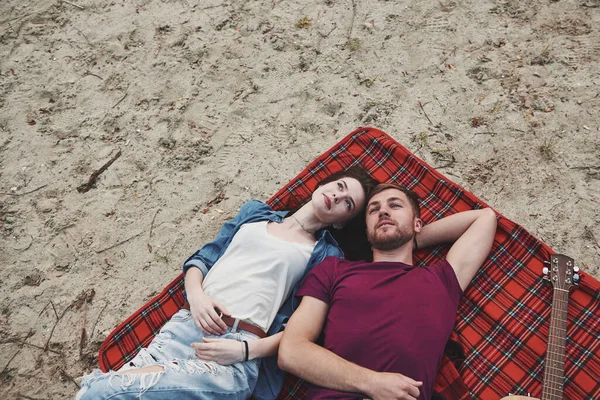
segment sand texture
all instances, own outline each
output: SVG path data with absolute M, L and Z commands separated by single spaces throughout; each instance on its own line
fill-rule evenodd
M 600 278 L 600 0 L 363 0 L 176 1 L 172 0 L 1 0 L 0 5 L 0 339 L 0 398 L 56 399 L 73 397 L 82 373 L 97 365 L 96 350 L 109 332 L 180 273 L 181 263 L 205 242 L 250 198 L 265 200 L 315 158 L 355 128 L 369 125 L 383 130 L 447 176 L 563 254 L 568 254 L 589 273 Z M 88 192 L 78 191 L 94 171 L 120 153 L 100 177 Z

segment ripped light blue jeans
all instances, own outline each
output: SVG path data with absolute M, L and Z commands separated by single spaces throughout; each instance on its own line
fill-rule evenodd
M 141 350 L 133 359 L 117 372 L 113 371 L 105 373 L 98 369 L 84 376 L 76 400 L 93 399 L 218 399 L 246 399 L 251 395 L 256 383 L 260 360 L 255 360 L 223 366 L 211 361 L 204 361 L 198 358 L 190 344 L 194 342 L 201 342 L 202 336 L 215 337 L 204 334 L 195 324 L 189 310 L 181 309 L 164 326 L 148 347 Z M 242 330 L 236 332 L 230 327 L 227 332 L 219 337 L 241 341 L 259 339 L 256 335 Z M 122 374 L 118 372 L 145 367 L 153 365 L 163 366 L 164 372 Z

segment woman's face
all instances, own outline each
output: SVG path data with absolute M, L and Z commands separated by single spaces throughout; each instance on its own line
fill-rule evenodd
M 328 225 L 339 224 L 350 220 L 360 212 L 365 207 L 365 194 L 359 181 L 353 178 L 347 177 L 343 177 L 338 180 L 328 183 L 317 188 L 312 195 L 312 201 L 314 210 L 316 215 L 320 220 Z

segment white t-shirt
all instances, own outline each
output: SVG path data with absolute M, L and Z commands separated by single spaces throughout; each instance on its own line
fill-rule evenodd
M 303 275 L 315 245 L 311 244 L 288 242 L 267 232 L 267 220 L 242 225 L 223 255 L 212 267 L 204 279 L 203 286 L 205 293 L 227 308 L 232 317 L 247 321 L 267 331 L 281 306 L 290 294 Z

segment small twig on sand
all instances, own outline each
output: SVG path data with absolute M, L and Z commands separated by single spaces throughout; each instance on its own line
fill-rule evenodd
M 83 319 L 79 344 L 79 351 L 80 359 L 83 355 L 83 350 L 87 343 L 87 334 L 86 329 L 87 315 L 88 305 L 87 307 L 88 302 L 84 301 L 83 305 L 84 309 L 84 314 Z
M 0 376 L 2 376 L 8 368 L 10 364 L 19 353 L 23 347 L 30 336 L 32 336 L 33 332 L 33 328 L 31 328 L 29 332 L 26 336 L 22 341 L 19 348 L 15 353 L 10 359 L 0 373 Z
M 99 169 L 93 173 L 90 177 L 88 182 L 82 185 L 77 187 L 77 192 L 84 193 L 90 190 L 101 173 L 103 173 L 115 160 L 121 156 L 121 151 L 119 150 L 116 155 L 112 158 Z
M 53 310 L 55 314 L 55 316 L 58 320 L 59 316 L 55 307 L 52 301 L 49 302 L 49 303 L 52 307 Z M 46 308 L 45 306 L 44 309 Z M 41 316 L 41 313 L 40 314 Z
M 77 34 L 79 34 L 84 37 L 84 38 L 91 47 L 91 43 L 87 37 L 81 30 L 76 27 L 73 28 L 79 33 Z
M 1 341 L 0 340 L 0 344 L 16 343 L 20 341 L 21 341 L 21 339 L 13 338 L 9 338 L 9 339 Z M 25 343 L 27 342 L 21 344 L 23 344 L 23 345 L 43 350 L 43 347 L 30 343 Z M 60 352 L 52 349 L 47 349 L 48 351 L 59 355 L 63 355 L 64 354 Z
M 96 74 L 89 71 L 86 71 L 84 74 L 84 76 L 87 76 L 88 75 L 96 77 L 102 80 L 105 80 L 102 77 Z
M 159 207 L 155 214 L 151 222 L 150 230 L 149 235 L 149 239 L 151 239 L 153 231 L 154 225 L 155 220 L 158 214 L 161 210 Z
M 457 47 L 454 47 L 452 51 L 450 52 L 448 56 L 445 57 L 439 65 L 439 67 L 442 67 L 450 57 L 451 56 L 455 56 L 456 54 Z
M 420 107 L 427 119 L 431 125 L 435 125 L 431 120 L 425 111 L 423 105 L 421 101 L 419 99 L 418 103 Z
M 61 374 L 62 376 L 67 378 L 72 382 L 73 382 L 75 386 L 79 389 L 81 388 L 79 384 L 68 374 L 60 367 L 57 367 L 57 369 Z
M 317 31 L 322 38 L 327 38 L 337 27 L 337 25 L 334 21 L 333 24 L 333 28 L 326 34 L 321 33 L 317 28 Z
M 54 305 L 52 301 L 50 301 L 50 303 L 54 311 L 56 317 L 56 321 L 50 332 L 49 336 L 44 346 L 43 351 L 47 351 L 51 339 L 56 327 L 62 318 L 71 307 L 71 305 L 67 306 L 60 316 L 58 314 Z M 45 306 L 44 309 L 46 308 Z
M 50 301 L 49 303 L 47 303 L 44 307 L 40 312 L 39 314 L 38 312 L 38 319 L 46 309 L 51 303 Z M 56 309 L 55 312 L 56 316 L 57 315 L 56 313 Z
M 596 166 L 591 165 L 587 166 L 574 166 L 572 167 L 567 165 L 570 169 L 581 170 L 587 170 L 596 169 L 600 169 L 600 165 Z
M 108 304 L 107 302 L 103 308 L 102 308 L 97 317 L 96 320 L 93 325 L 92 328 L 91 332 L 89 336 L 90 340 L 93 338 L 93 333 L 94 335 L 95 328 L 104 310 L 107 308 Z
M 596 237 L 595 237 L 594 233 L 591 228 L 592 227 L 586 226 L 584 228 L 584 236 L 586 239 L 590 239 L 594 242 L 596 246 L 600 248 L 600 244 Z
M 124 96 L 114 105 L 111 107 L 114 108 L 117 106 L 127 97 L 128 93 L 126 92 Z
M 478 134 L 486 134 L 495 135 L 498 133 L 491 131 L 486 131 L 482 132 L 475 132 L 476 136 Z
M 204 7 L 199 9 L 199 10 L 203 10 L 215 8 L 220 7 L 229 6 L 229 3 L 223 3 L 221 4 L 209 6 Z
M 81 10 L 85 10 L 83 9 L 85 8 L 79 5 L 66 0 L 61 0 L 61 2 L 66 3 L 77 8 Z
M 140 232 L 124 240 L 113 245 L 108 247 L 101 250 L 96 251 L 97 254 L 99 254 L 111 249 L 112 249 L 133 239 L 137 237 L 143 233 L 143 231 Z
M 352 15 L 351 22 L 348 33 L 348 39 L 350 39 L 353 31 L 353 28 L 357 10 L 357 5 L 355 0 L 352 0 L 352 11 L 353 11 Z
M 0 192 L 1 194 L 15 196 L 21 196 L 33 193 L 49 185 L 47 184 L 45 184 L 41 186 L 27 192 L 19 193 Z
M 17 393 L 17 396 L 21 398 L 23 398 L 29 400 L 46 400 L 44 399 L 31 397 L 20 393 Z

